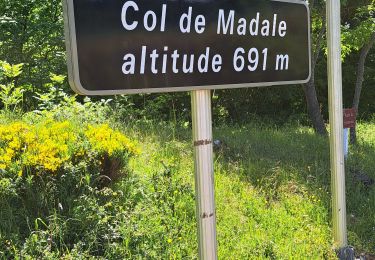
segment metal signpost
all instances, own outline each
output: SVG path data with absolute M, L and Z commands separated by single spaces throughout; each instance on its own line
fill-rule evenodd
M 342 90 L 341 46 L 341 29 L 340 0 L 327 0 L 327 24 L 328 70 L 329 104 L 330 139 L 331 173 L 332 207 L 333 237 L 337 248 L 343 248 L 347 246 L 346 210 L 345 185 L 345 173 L 343 149 L 343 113 Z
M 217 259 L 216 223 L 215 211 L 214 188 L 213 146 L 212 141 L 211 95 L 210 90 L 199 90 L 191 92 L 192 106 L 192 114 L 193 136 L 195 164 L 195 176 L 196 198 L 196 210 L 198 224 L 199 242 L 199 251 L 200 259 Z
M 216 222 L 214 194 L 211 99 L 210 89 L 269 86 L 273 85 L 302 84 L 308 82 L 311 74 L 310 21 L 309 9 L 305 2 L 294 0 L 263 1 L 203 0 L 194 1 L 186 0 L 104 0 L 63 0 L 69 79 L 70 84 L 77 93 L 87 95 L 104 95 L 187 91 L 191 91 L 197 216 L 200 259 L 217 259 Z

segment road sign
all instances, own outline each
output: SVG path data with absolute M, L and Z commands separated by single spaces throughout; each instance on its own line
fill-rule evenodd
M 356 125 L 356 109 L 354 108 L 350 108 L 352 109 L 344 109 L 343 112 L 343 120 L 344 128 L 354 128 Z
M 161 92 L 248 87 L 304 83 L 309 80 L 311 72 L 309 11 L 305 2 L 296 0 L 282 1 L 235 1 L 231 0 L 209 1 L 136 0 L 132 1 L 122 0 L 64 0 L 64 6 L 67 52 L 70 84 L 77 93 L 89 95 L 102 95 Z
M 79 94 L 92 95 L 102 95 L 183 91 L 192 91 L 192 111 L 198 233 L 200 259 L 217 259 L 216 220 L 214 197 L 211 103 L 211 95 L 209 89 L 217 89 L 306 83 L 310 79 L 311 71 L 310 28 L 309 10 L 305 2 L 294 0 L 263 1 L 201 0 L 197 1 L 185 0 L 63 0 L 69 79 L 72 88 Z

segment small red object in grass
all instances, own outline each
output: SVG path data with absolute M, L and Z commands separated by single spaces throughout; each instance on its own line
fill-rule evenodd
M 356 125 L 356 109 L 354 108 L 350 108 L 352 109 L 344 109 L 343 114 L 343 127 L 346 128 L 354 128 Z

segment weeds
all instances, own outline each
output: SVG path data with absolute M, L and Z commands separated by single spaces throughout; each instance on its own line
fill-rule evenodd
M 176 128 L 173 124 L 139 121 L 135 125 L 128 124 L 125 129 L 130 138 L 137 140 L 142 152 L 128 161 L 128 171 L 114 183 L 102 183 L 100 175 L 93 174 L 99 165 L 87 171 L 84 164 L 75 163 L 65 166 L 66 173 L 52 177 L 36 185 L 32 178 L 24 180 L 23 194 L 19 190 L 17 184 L 10 179 L 2 178 L 0 184 L 1 207 L 0 253 L 3 258 L 21 257 L 28 258 L 70 259 L 83 258 L 116 259 L 197 259 L 197 250 L 193 163 L 190 130 L 184 127 Z M 309 128 L 291 124 L 278 128 L 264 124 L 235 127 L 225 126 L 214 129 L 215 138 L 222 142 L 215 155 L 215 180 L 219 259 L 336 259 L 332 244 L 330 216 L 330 181 L 328 140 L 315 135 Z M 374 235 L 375 189 L 373 184 L 361 182 L 357 175 L 366 176 L 370 179 L 375 179 L 373 124 L 359 125 L 359 146 L 352 147 L 347 164 L 347 194 L 349 241 L 360 252 L 374 253 Z M 31 206 L 25 211 L 22 205 L 16 203 L 21 195 L 29 200 L 24 203 Z M 22 226 L 12 225 L 13 221 L 26 224 Z M 93 137 L 101 131 L 92 131 Z M 73 176 L 81 176 L 76 182 Z M 39 207 L 42 202 L 47 208 Z M 71 118 L 80 122 L 81 118 Z M 174 135 L 170 128 L 175 128 Z

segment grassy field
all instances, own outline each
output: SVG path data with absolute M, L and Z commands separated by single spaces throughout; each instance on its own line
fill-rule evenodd
M 219 253 L 219 259 L 252 259 L 256 258 L 283 259 L 310 259 L 335 258 L 332 248 L 330 217 L 330 190 L 329 147 L 327 139 L 316 136 L 311 129 L 295 125 L 280 127 L 259 124 L 234 127 L 220 127 L 214 129 L 214 138 L 222 141 L 222 146 L 215 150 L 215 176 Z M 155 251 L 155 255 L 170 257 L 196 257 L 196 247 L 193 188 L 193 165 L 189 129 L 176 130 L 164 125 L 142 125 L 134 129 L 134 135 L 142 145 L 143 153 L 132 161 L 131 167 L 149 194 L 160 192 L 152 183 L 169 183 L 170 190 L 164 203 L 170 205 L 175 210 L 165 211 L 163 207 L 141 202 L 137 211 L 138 218 L 153 222 L 158 228 L 160 233 L 152 228 L 142 231 L 150 236 L 156 236 L 154 241 L 138 244 L 141 255 L 148 251 L 147 246 L 167 243 L 167 246 L 160 246 L 160 251 Z M 359 128 L 359 145 L 351 148 L 347 167 L 347 195 L 349 242 L 360 252 L 375 253 L 375 187 L 363 182 L 360 175 L 375 179 L 375 124 L 361 124 Z
M 72 156 L 66 158 L 55 172 L 47 171 L 43 165 L 35 167 L 29 166 L 19 171 L 20 160 L 12 161 L 11 168 L 1 171 L 0 186 L 0 259 L 197 259 L 197 250 L 193 158 L 190 126 L 176 127 L 171 123 L 142 121 L 128 125 L 112 122 L 112 126 L 120 130 L 136 143 L 141 152 L 135 156 L 117 154 L 111 159 L 107 154 L 118 144 L 120 138 L 129 145 L 133 143 L 117 132 L 113 132 L 108 125 L 90 126 L 86 129 L 87 118 L 106 118 L 102 116 L 93 117 L 91 112 L 85 117 L 66 116 L 67 110 L 62 108 L 63 114 L 55 113 L 53 117 L 60 118 L 65 123 L 34 116 L 22 118 L 27 124 L 17 126 L 32 130 L 22 130 L 23 135 L 43 132 L 45 140 L 40 142 L 40 148 L 44 151 L 47 144 L 53 148 L 55 140 L 69 143 Z M 295 124 L 278 126 L 267 123 L 254 123 L 246 125 L 214 127 L 214 138 L 221 141 L 221 145 L 215 148 L 215 181 L 219 259 L 336 259 L 331 235 L 329 150 L 328 139 L 318 136 L 309 128 Z M 351 148 L 346 167 L 349 242 L 360 252 L 375 254 L 375 187 L 371 180 L 375 178 L 375 122 L 359 124 L 359 144 Z M 61 139 L 56 130 L 81 133 L 74 139 Z M 7 136 L 14 132 L 4 132 L 12 118 L 3 122 L 2 135 Z M 110 173 L 109 177 L 117 181 L 109 182 L 103 174 Z M 100 150 L 95 151 L 96 143 L 100 144 Z M 102 124 L 93 120 L 89 125 Z M 20 133 L 15 133 L 16 138 L 23 138 Z M 40 139 L 32 137 L 33 143 Z M 119 165 L 125 166 L 124 170 L 120 170 Z

